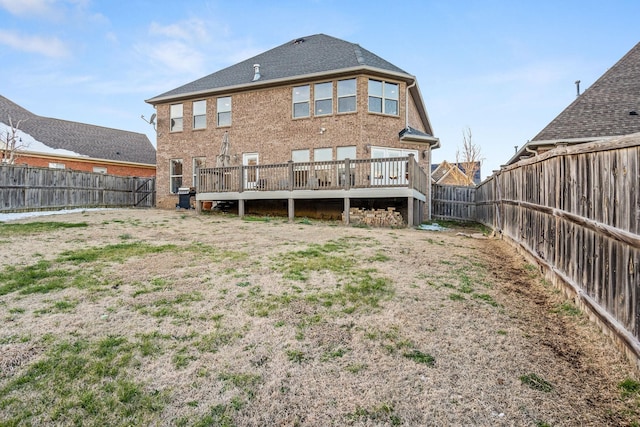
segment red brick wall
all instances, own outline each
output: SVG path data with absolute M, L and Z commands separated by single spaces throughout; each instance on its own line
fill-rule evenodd
M 366 158 L 371 155 L 364 149 L 366 145 L 422 150 L 428 149 L 426 145 L 399 142 L 398 134 L 405 126 L 405 105 L 406 86 L 404 82 L 385 79 L 399 84 L 398 116 L 368 113 L 368 75 L 357 75 L 357 82 L 357 112 L 337 114 L 337 81 L 346 77 L 308 82 L 313 87 L 313 83 L 334 81 L 333 115 L 315 117 L 313 113 L 313 89 L 311 94 L 310 105 L 311 115 L 307 118 L 292 119 L 292 87 L 303 83 L 221 95 L 232 97 L 232 125 L 227 127 L 216 127 L 216 96 L 201 97 L 177 102 L 183 104 L 183 131 L 170 133 L 169 124 L 170 103 L 157 105 L 158 142 L 157 147 L 157 207 L 174 208 L 178 197 L 170 193 L 169 182 L 169 169 L 170 159 L 183 159 L 183 186 L 193 186 L 192 157 L 206 157 L 207 166 L 215 166 L 216 157 L 219 153 L 224 132 L 228 130 L 232 164 L 242 164 L 242 153 L 259 152 L 259 164 L 281 163 L 291 159 L 291 149 L 310 149 L 313 157 L 313 148 L 334 148 L 341 146 L 357 146 L 357 158 Z M 207 129 L 192 130 L 192 101 L 207 99 Z M 409 124 L 416 129 L 425 130 L 414 103 L 409 102 Z M 417 159 L 428 172 L 430 158 L 424 159 L 418 154 Z M 320 133 L 322 127 L 325 131 Z
M 70 158 L 56 157 L 45 157 L 21 155 L 16 160 L 15 164 L 25 164 L 37 167 L 49 167 L 49 163 L 57 163 L 64 164 L 66 169 L 89 172 L 93 172 L 93 167 L 106 167 L 108 174 L 124 176 L 149 177 L 155 176 L 155 166 L 142 166 L 94 161 L 87 159 L 78 160 Z

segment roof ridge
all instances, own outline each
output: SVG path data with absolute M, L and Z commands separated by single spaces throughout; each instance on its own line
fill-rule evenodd
M 362 54 L 361 47 L 357 44 L 353 44 L 354 48 L 354 52 L 356 56 L 356 59 L 360 65 L 364 65 L 366 63 Z

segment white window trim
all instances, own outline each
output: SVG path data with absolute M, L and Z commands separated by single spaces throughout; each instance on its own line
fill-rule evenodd
M 179 132 L 183 131 L 184 127 L 184 109 L 183 104 L 171 104 L 170 107 L 170 118 L 169 122 L 170 126 L 170 132 Z M 175 106 L 180 106 L 181 114 L 180 116 L 173 116 L 173 107 Z M 176 125 L 177 125 L 176 120 L 180 119 L 180 128 L 178 129 Z
M 333 93 L 334 87 L 333 82 L 321 82 L 314 84 L 314 116 L 325 116 L 333 114 Z M 330 85 L 330 95 L 327 97 L 319 98 L 317 95 L 317 91 L 316 89 L 318 85 Z M 328 112 L 322 113 L 318 113 L 318 109 L 317 105 L 318 101 L 325 101 L 330 99 L 331 103 L 331 107 Z
M 230 127 L 232 123 L 232 96 L 221 97 L 217 98 L 216 103 L 216 121 L 217 127 Z M 228 112 L 229 118 L 228 123 L 221 124 L 220 115 Z M 229 105 L 228 109 L 220 109 L 221 102 L 226 99 L 230 100 L 229 101 Z
M 382 96 L 372 95 L 368 92 L 368 98 L 376 98 L 381 100 L 381 111 L 372 111 L 369 107 L 369 101 L 368 106 L 369 113 L 378 114 L 382 114 L 395 117 L 398 117 L 400 113 L 399 102 L 399 98 L 400 86 L 398 83 L 381 80 L 373 79 L 369 79 L 368 81 L 380 82 L 382 87 Z M 385 88 L 387 84 L 391 85 L 395 85 L 397 89 L 397 98 L 393 98 L 385 96 Z M 390 113 L 386 112 L 386 100 L 392 100 L 396 102 L 396 113 Z
M 343 79 L 338 81 L 336 85 L 337 97 L 337 103 L 336 110 L 338 114 L 345 114 L 357 112 L 357 78 L 351 79 Z M 350 94 L 341 94 L 339 89 L 341 81 L 354 81 L 355 83 L 354 93 Z M 340 99 L 348 98 L 353 97 L 355 102 L 354 101 L 355 108 L 354 110 L 346 111 L 340 111 Z
M 207 105 L 207 101 L 205 100 L 196 100 L 198 101 L 193 101 L 192 106 L 192 114 L 193 118 L 192 129 L 196 130 L 202 129 L 206 129 L 207 125 L 206 122 L 207 122 L 206 118 L 207 116 L 206 111 Z M 202 114 L 196 114 L 195 111 L 195 107 L 197 103 L 204 103 L 204 113 Z M 199 117 L 204 117 L 204 126 L 196 127 L 196 118 L 198 118 Z
M 183 159 L 179 159 L 175 158 L 176 159 L 170 159 L 169 182 L 169 192 L 172 194 L 177 194 L 178 188 L 179 188 L 183 185 L 182 184 L 177 186 L 175 193 L 172 188 L 172 184 L 174 179 L 180 177 L 182 182 L 184 175 L 184 164 Z M 174 162 L 179 162 L 182 166 L 182 173 L 180 174 L 174 174 L 174 167 L 173 169 Z
M 292 116 L 294 119 L 307 118 L 311 116 L 310 99 L 311 98 L 310 93 L 310 87 L 312 87 L 308 84 L 306 85 L 294 86 L 292 89 Z M 304 88 L 305 86 L 307 89 L 308 95 L 304 100 L 296 102 L 295 97 L 295 90 L 298 88 Z M 295 109 L 296 105 L 300 104 L 306 104 L 308 113 L 307 115 L 296 116 Z

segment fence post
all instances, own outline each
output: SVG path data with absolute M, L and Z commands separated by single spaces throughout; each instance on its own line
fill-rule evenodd
M 238 190 L 241 194 L 243 192 L 244 188 L 244 177 L 245 167 L 246 166 L 242 165 L 240 166 L 239 167 L 239 174 L 238 178 L 239 182 L 239 186 Z

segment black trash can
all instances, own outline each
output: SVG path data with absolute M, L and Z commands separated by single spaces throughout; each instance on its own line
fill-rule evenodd
M 178 190 L 179 202 L 176 207 L 183 209 L 190 209 L 194 208 L 191 202 L 193 197 L 194 202 L 196 193 L 195 189 L 192 187 L 180 187 Z

